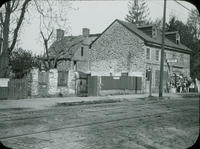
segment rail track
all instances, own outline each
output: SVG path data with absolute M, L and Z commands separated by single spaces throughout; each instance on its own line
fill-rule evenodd
M 181 110 L 175 110 L 166 112 L 162 112 L 158 113 L 141 115 L 125 117 L 121 118 L 110 119 L 98 121 L 91 122 L 87 123 L 72 125 L 64 125 L 61 127 L 57 127 L 53 129 L 45 129 L 40 131 L 25 133 L 15 135 L 0 137 L 0 140 L 2 140 L 14 138 L 28 136 L 36 134 L 51 132 L 62 130 L 69 129 L 77 128 L 82 127 L 86 127 L 94 125 L 100 125 L 110 123 L 131 120 L 143 119 L 142 123 L 147 122 L 149 123 L 149 120 L 144 120 L 147 118 L 151 118 L 152 122 L 160 121 L 161 120 L 166 120 L 164 119 L 163 119 L 163 115 L 168 115 L 176 113 L 176 114 L 180 112 L 191 112 L 191 109 L 183 109 Z M 22 120 L 28 120 L 26 119 L 19 119 Z M 130 127 L 134 127 L 134 123 L 133 125 Z M 62 115 L 64 114 L 60 114 L 58 115 Z M 42 117 L 38 117 L 36 118 L 40 118 Z M 33 119 L 35 118 L 34 116 Z

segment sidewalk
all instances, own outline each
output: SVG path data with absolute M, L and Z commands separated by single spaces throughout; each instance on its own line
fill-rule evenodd
M 63 97 L 45 98 L 37 98 L 29 99 L 11 100 L 0 100 L 0 109 L 20 108 L 24 108 L 41 109 L 45 109 L 51 106 L 54 106 L 60 103 L 67 103 L 65 104 L 74 103 L 80 103 L 85 104 L 93 102 L 93 103 L 97 102 L 101 102 L 101 103 L 110 101 L 117 102 L 126 100 L 131 101 L 138 100 L 138 98 L 143 98 L 148 97 L 149 94 L 132 94 L 130 95 L 123 95 L 107 96 L 89 97 Z M 179 98 L 183 96 L 182 94 L 164 94 L 163 97 L 172 99 L 175 98 Z M 152 96 L 157 97 L 158 97 L 158 93 L 156 94 L 152 94 Z

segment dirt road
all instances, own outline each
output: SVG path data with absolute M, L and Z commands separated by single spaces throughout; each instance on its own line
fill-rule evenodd
M 193 145 L 198 136 L 199 130 L 199 98 L 188 98 L 166 99 L 146 99 L 142 98 L 133 101 L 129 100 L 119 102 L 71 106 L 60 103 L 47 109 L 40 110 L 32 109 L 14 108 L 0 109 L 0 139 L 5 145 L 14 149 L 162 149 L 183 149 Z

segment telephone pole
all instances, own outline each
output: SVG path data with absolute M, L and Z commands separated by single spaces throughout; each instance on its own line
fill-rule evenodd
M 159 91 L 159 97 L 162 97 L 163 95 L 163 74 L 164 60 L 164 46 L 165 42 L 164 44 L 165 36 L 165 26 L 166 12 L 166 0 L 164 0 L 164 6 L 163 15 L 163 19 L 162 34 L 162 45 L 161 54 L 160 69 L 160 76 Z

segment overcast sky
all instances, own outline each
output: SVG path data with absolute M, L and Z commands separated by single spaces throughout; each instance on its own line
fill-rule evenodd
M 119 19 L 123 20 L 128 11 L 127 5 L 128 1 L 122 0 L 124 1 L 71 1 L 72 7 L 78 9 L 70 11 L 67 16 L 70 26 L 70 30 L 69 34 L 76 35 L 81 35 L 83 27 L 89 28 L 91 33 L 100 33 L 105 30 L 105 28 L 109 26 L 115 19 Z M 42 54 L 44 51 L 44 49 L 40 39 L 39 21 L 39 17 L 35 11 L 30 8 L 29 15 L 25 17 L 31 18 L 25 24 L 24 22 L 23 28 L 21 32 L 20 38 L 21 40 L 18 46 L 31 51 L 36 54 Z M 182 7 L 172 0 L 167 0 L 167 11 L 166 16 L 168 21 L 170 15 L 174 15 L 184 22 L 186 22 L 188 15 L 189 11 Z M 163 0 L 146 0 L 149 8 L 150 14 L 151 19 L 153 20 L 157 18 L 162 18 L 163 12 Z M 185 6 L 190 9 L 195 8 L 192 4 L 185 2 L 180 2 Z

